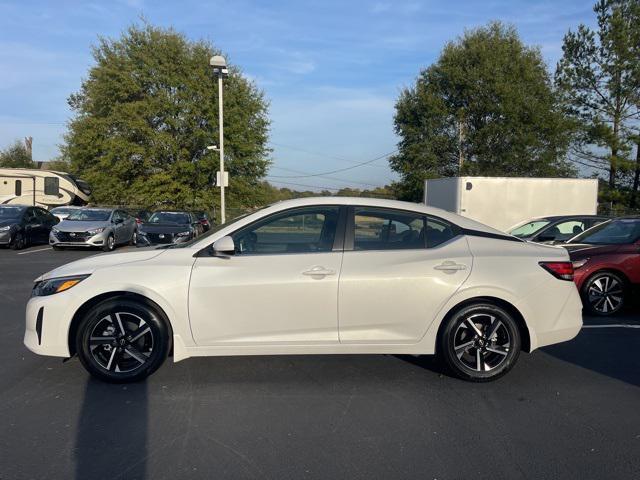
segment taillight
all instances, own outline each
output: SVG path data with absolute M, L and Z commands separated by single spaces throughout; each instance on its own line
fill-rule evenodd
M 137 218 L 135 219 L 137 224 L 141 224 L 143 223 L 140 218 Z
M 574 277 L 574 268 L 572 262 L 568 261 L 561 262 L 539 262 L 540 266 L 557 278 L 562 280 L 573 281 Z

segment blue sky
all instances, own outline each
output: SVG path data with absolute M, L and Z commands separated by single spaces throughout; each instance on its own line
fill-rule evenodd
M 397 139 L 392 131 L 393 106 L 401 88 L 412 83 L 420 70 L 434 61 L 445 43 L 469 29 L 497 19 L 515 25 L 526 43 L 539 46 L 552 69 L 560 55 L 563 34 L 580 23 L 593 24 L 592 1 L 475 0 L 455 1 L 270 1 L 184 1 L 130 0 L 94 2 L 38 0 L 0 1 L 0 149 L 24 135 L 34 136 L 34 160 L 46 160 L 56 156 L 70 113 L 65 99 L 76 90 L 92 64 L 90 48 L 99 35 L 115 37 L 142 15 L 153 24 L 174 27 L 192 39 L 208 38 L 263 89 L 271 105 L 272 178 L 342 169 L 394 150 Z M 276 181 L 321 187 L 365 187 L 386 184 L 394 177 L 383 159 L 372 164 L 325 178 L 280 178 Z

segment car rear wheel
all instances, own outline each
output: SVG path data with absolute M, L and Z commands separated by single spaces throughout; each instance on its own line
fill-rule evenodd
M 601 316 L 605 316 L 612 315 L 620 311 L 624 307 L 627 293 L 626 282 L 620 275 L 612 272 L 600 272 L 589 278 L 584 284 L 581 292 L 584 306 L 590 313 Z
M 521 346 L 521 338 L 518 326 L 510 313 L 495 305 L 488 303 L 476 303 L 465 307 L 449 317 L 445 324 L 439 339 L 439 354 L 452 374 L 462 379 L 477 382 L 484 382 L 494 380 L 506 374 L 515 364 L 519 355 Z
M 143 302 L 121 299 L 106 300 L 90 310 L 85 316 L 76 336 L 76 350 L 82 364 L 90 374 L 104 381 L 115 383 L 124 383 L 142 380 L 159 368 L 167 357 L 170 347 L 171 337 L 166 323 L 156 310 Z
M 102 246 L 103 251 L 108 252 L 113 251 L 115 247 L 115 239 L 112 233 L 107 238 L 103 247 Z

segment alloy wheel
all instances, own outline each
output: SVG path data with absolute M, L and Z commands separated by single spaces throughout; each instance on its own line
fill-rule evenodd
M 92 330 L 89 339 L 89 349 L 94 361 L 101 367 L 109 372 L 122 373 L 131 372 L 140 368 L 147 364 L 153 352 L 154 344 L 153 331 L 147 322 L 139 316 L 130 312 L 115 312 L 107 315 L 98 321 Z
M 596 311 L 603 314 L 610 314 L 619 310 L 622 306 L 624 302 L 624 295 L 623 286 L 620 280 L 612 275 L 605 275 L 599 276 L 591 281 L 587 289 L 588 300 L 592 308 Z
M 477 372 L 487 372 L 498 368 L 508 357 L 511 345 L 511 338 L 508 328 L 501 319 L 494 315 L 487 313 L 476 313 L 468 316 L 459 324 L 453 336 L 453 348 L 458 362 L 463 366 Z

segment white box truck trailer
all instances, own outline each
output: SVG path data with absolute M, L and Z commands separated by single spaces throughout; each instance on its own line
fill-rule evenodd
M 598 179 L 547 178 L 491 177 L 450 177 L 425 180 L 424 201 L 426 205 L 443 209 L 472 219 L 501 230 L 506 231 L 517 224 L 536 218 L 554 215 L 595 215 L 597 211 Z

